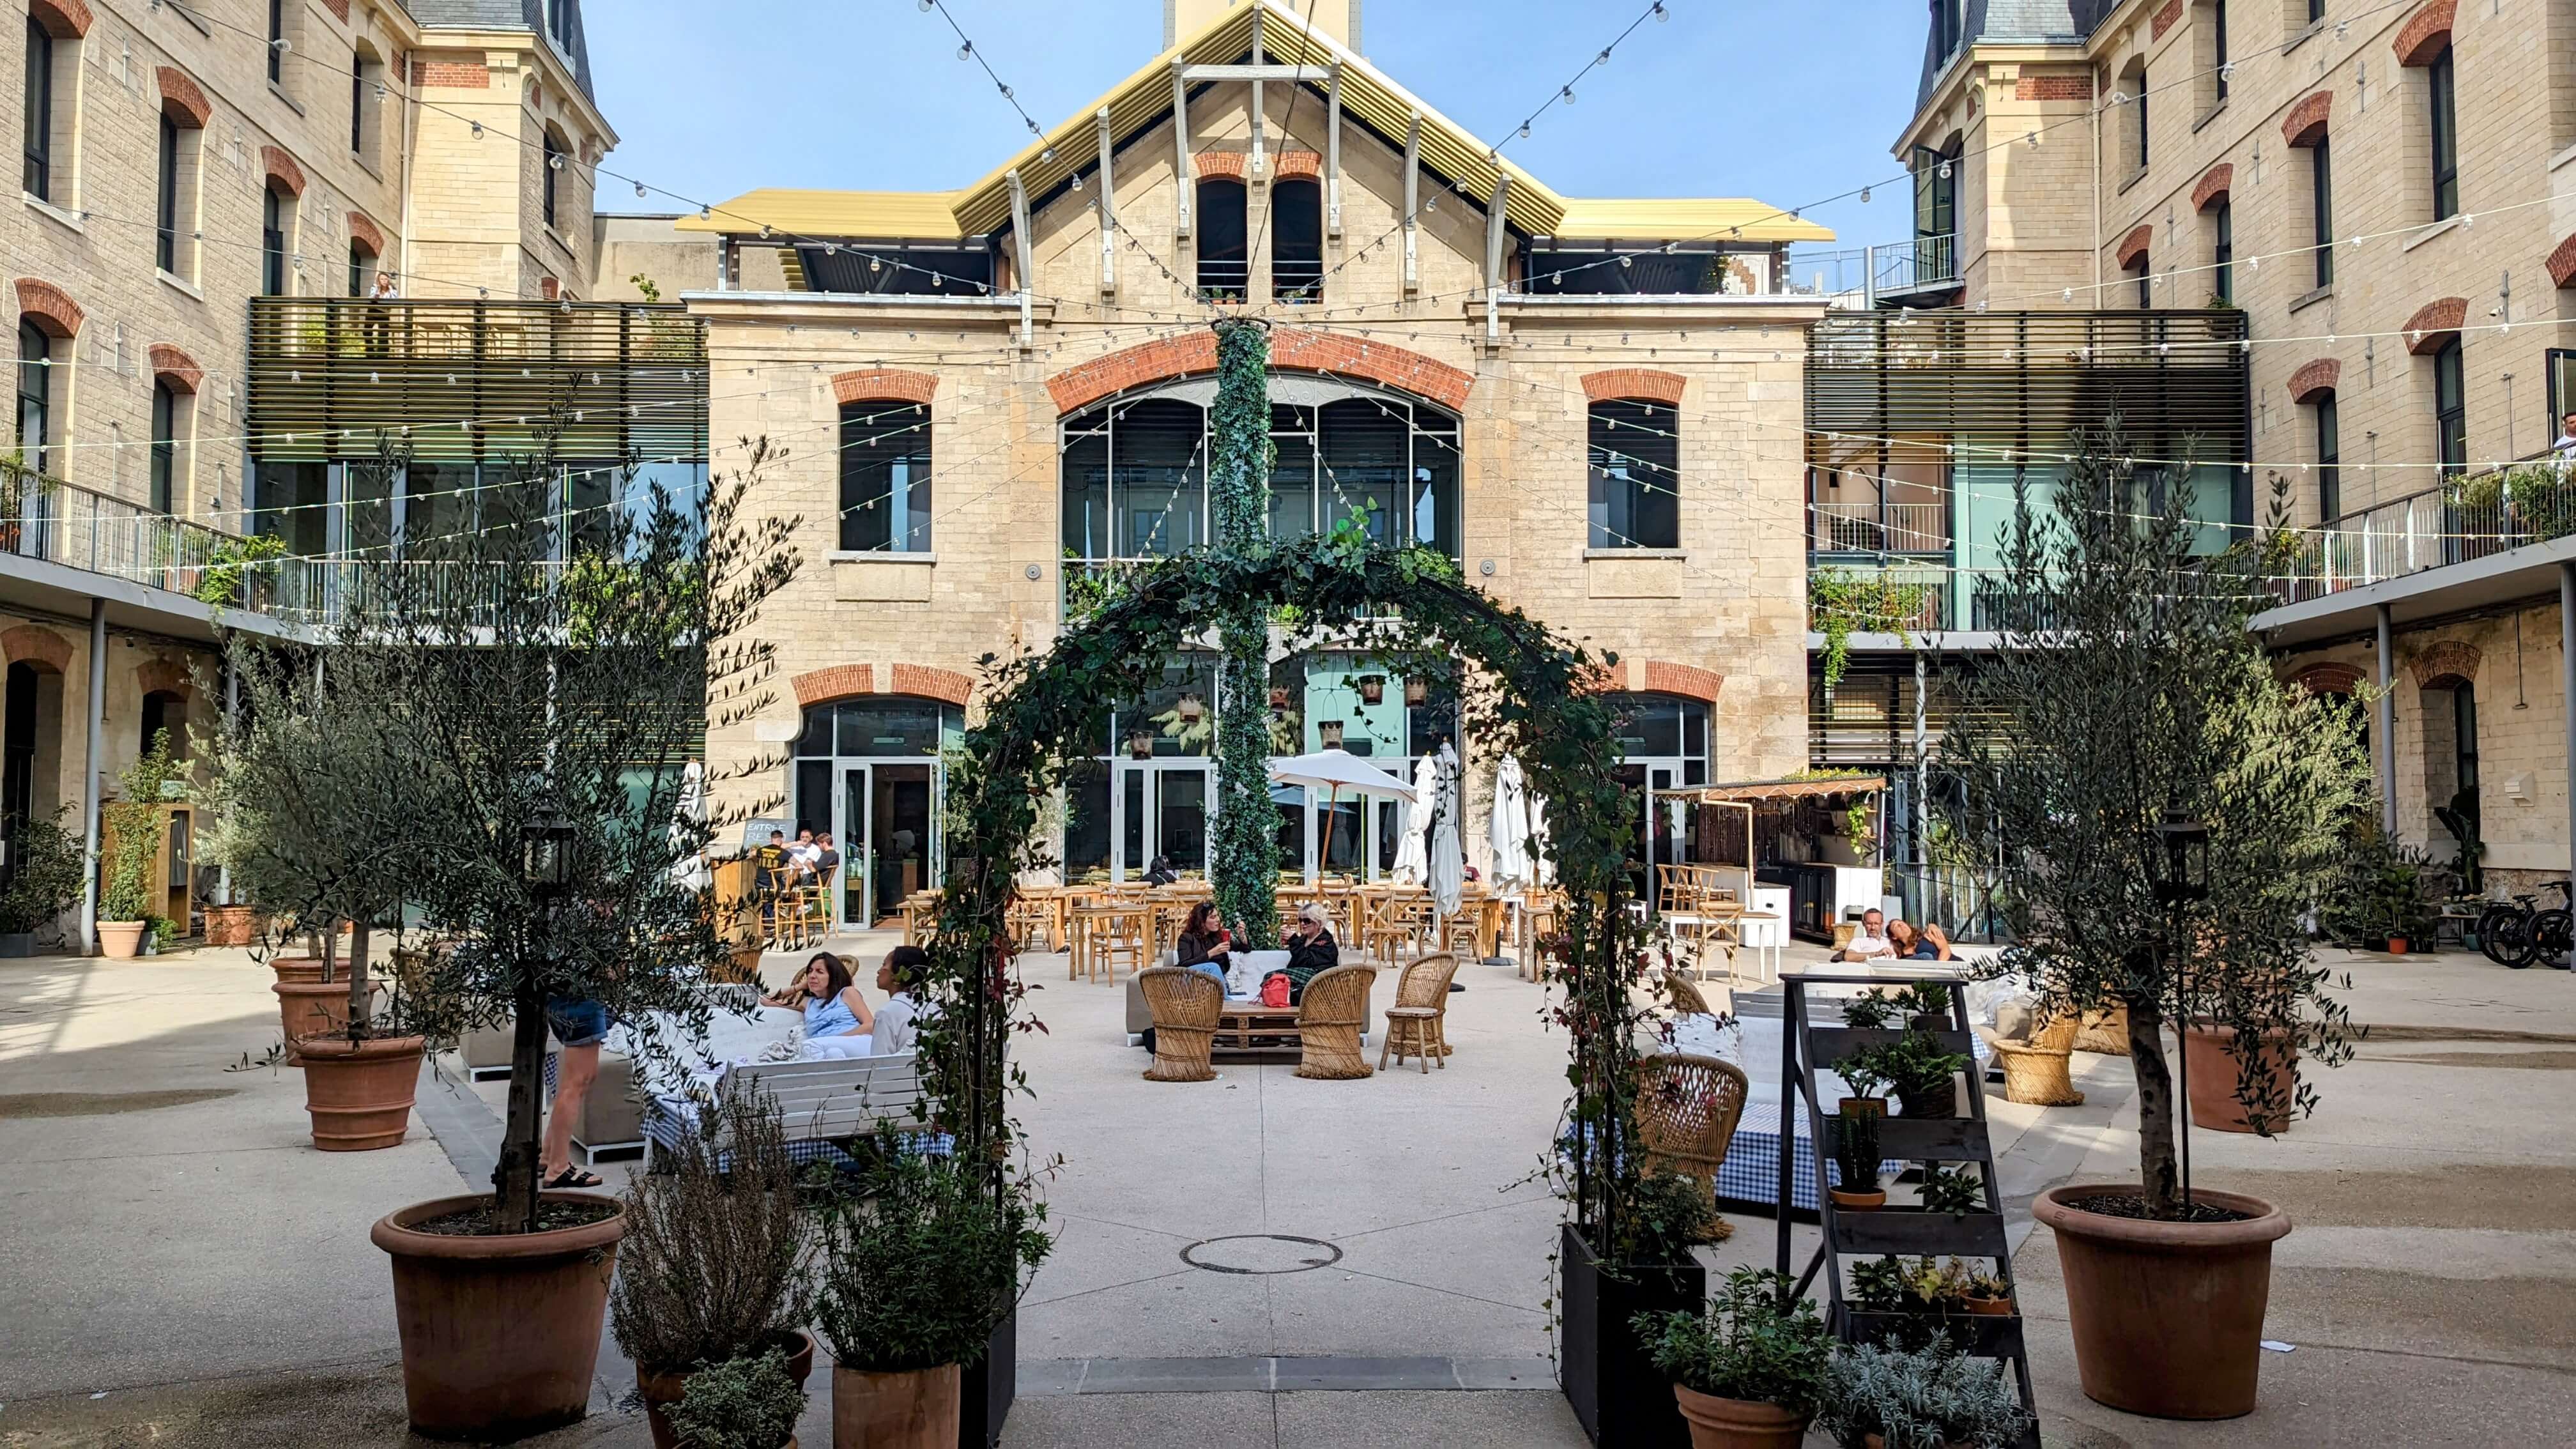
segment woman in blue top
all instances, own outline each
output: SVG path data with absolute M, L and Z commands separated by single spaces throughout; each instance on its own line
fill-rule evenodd
M 763 1003 L 772 1007 L 802 1010 L 806 1040 L 869 1034 L 873 1025 L 873 1014 L 852 982 L 851 973 L 840 957 L 830 952 L 818 952 L 812 957 L 794 984 L 778 993 L 763 997 Z

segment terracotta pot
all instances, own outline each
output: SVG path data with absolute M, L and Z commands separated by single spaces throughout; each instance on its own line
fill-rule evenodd
M 147 923 L 142 921 L 111 922 L 101 920 L 96 926 L 100 950 L 104 956 L 113 959 L 132 959 L 138 955 L 142 938 L 147 928 Z
M 256 937 L 253 907 L 245 905 L 207 907 L 204 912 L 204 938 L 207 945 L 222 947 L 245 947 L 252 944 Z
M 2401 936 L 2390 936 L 2387 941 L 2387 950 L 2389 955 L 2402 956 L 2408 954 L 2409 938 Z
M 651 1373 L 638 1369 L 637 1392 L 644 1402 L 655 1449 L 680 1449 L 677 1434 L 667 1416 L 667 1408 L 683 1399 L 688 1373 Z M 808 1334 L 796 1332 L 796 1348 L 789 1354 L 787 1369 L 800 1388 L 805 1384 L 813 1364 L 814 1342 Z
M 833 1371 L 833 1449 L 956 1449 L 961 1407 L 961 1369 L 953 1364 L 925 1370 L 870 1372 L 837 1365 Z
M 2014 1311 L 2013 1300 L 2008 1297 L 1990 1298 L 1963 1297 L 1959 1301 L 1966 1312 L 1972 1315 L 1987 1316 L 2011 1316 Z
M 2050 1189 L 2034 1201 L 2034 1217 L 2054 1230 L 2068 1298 L 2071 1327 L 2083 1390 L 2094 1401 L 2131 1413 L 2173 1419 L 2216 1419 L 2243 1416 L 2256 1406 L 2272 1243 L 2292 1230 L 2289 1216 L 2258 1198 L 2199 1190 L 2196 1199 L 2252 1215 L 2247 1220 L 2227 1223 L 2158 1222 L 2093 1213 L 2080 1206 L 2089 1196 L 2140 1192 L 2136 1184 L 2093 1184 Z
M 1838 1111 L 1842 1116 L 1865 1115 L 1886 1116 L 1886 1103 L 1884 1099 L 1872 1097 L 1841 1097 L 1838 1103 Z
M 448 1236 L 417 1232 L 408 1225 L 484 1204 L 487 1194 L 420 1202 L 389 1215 L 372 1226 L 371 1240 L 390 1255 L 409 1421 L 414 1432 L 438 1439 L 513 1440 L 581 1420 L 587 1409 L 618 1242 L 625 1228 L 623 1207 L 595 1223 L 526 1235 Z M 582 1193 L 547 1192 L 545 1200 L 615 1205 L 612 1200 Z
M 277 980 L 283 982 L 315 983 L 323 980 L 325 963 L 318 956 L 301 958 L 275 958 L 269 964 Z
M 301 1063 L 300 1038 L 342 1031 L 347 1025 L 348 982 L 345 976 L 326 982 L 319 979 L 318 963 L 309 980 L 288 979 L 284 972 L 271 989 L 279 999 L 281 1028 L 287 1045 L 290 1063 Z
M 1811 1415 L 1796 1414 L 1775 1404 L 1710 1396 L 1676 1383 L 1674 1391 L 1682 1417 L 1689 1425 L 1693 1449 L 1799 1449 Z
M 1834 1206 L 1841 1211 L 1864 1212 L 1878 1210 L 1884 1206 L 1887 1195 L 1883 1189 L 1864 1192 L 1849 1192 L 1836 1188 L 1829 1188 L 1828 1192 Z
M 2186 1071 L 2192 1124 L 2210 1130 L 2250 1134 L 2256 1130 L 2255 1120 L 2236 1096 L 2244 1068 L 2233 1027 L 2194 1026 L 2188 1031 Z M 2285 1108 L 2264 1123 L 2270 1132 L 2278 1133 L 2290 1127 L 2288 1105 L 2294 1102 L 2296 1049 L 2286 1028 L 2266 1032 L 2263 1054 L 2277 1099 Z
M 316 1148 L 327 1151 L 362 1151 L 395 1146 L 404 1140 L 413 1106 L 425 1039 L 419 1035 L 387 1038 L 365 1038 L 353 1043 L 345 1037 L 310 1037 L 296 1045 L 297 1054 L 304 1069 L 312 1139 Z

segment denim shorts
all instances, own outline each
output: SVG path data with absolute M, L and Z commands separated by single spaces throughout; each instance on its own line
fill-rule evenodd
M 610 1029 L 611 1019 L 605 1006 L 596 1000 L 572 998 L 550 998 L 544 1011 L 548 1026 L 560 1045 L 569 1048 L 594 1046 L 602 1042 Z

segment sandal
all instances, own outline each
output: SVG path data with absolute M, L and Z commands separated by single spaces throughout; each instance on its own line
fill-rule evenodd
M 542 1183 L 545 1190 L 573 1190 L 599 1187 L 604 1185 L 604 1179 L 581 1168 L 568 1165 L 562 1172 Z

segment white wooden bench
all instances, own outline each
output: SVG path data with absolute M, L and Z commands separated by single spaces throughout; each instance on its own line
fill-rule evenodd
M 738 1065 L 718 1080 L 720 1089 L 759 1092 L 773 1099 L 785 1127 L 791 1156 L 800 1163 L 843 1157 L 833 1143 L 848 1138 L 930 1132 L 915 1055 L 902 1053 L 887 1056 Z M 668 1150 L 678 1144 L 680 1133 L 695 1132 L 698 1106 L 687 1099 L 655 1098 L 645 1124 L 647 1172 L 652 1169 L 655 1146 Z M 715 1143 L 720 1162 L 729 1143 L 720 1134 Z

